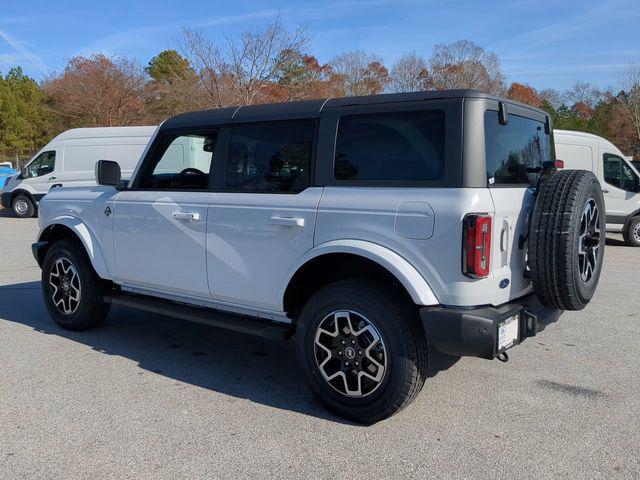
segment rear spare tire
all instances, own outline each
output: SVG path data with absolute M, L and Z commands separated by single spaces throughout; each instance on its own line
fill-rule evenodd
M 563 170 L 552 174 L 541 182 L 532 214 L 528 245 L 528 261 L 533 285 L 537 295 L 543 304 L 565 310 L 580 310 L 588 304 L 596 290 L 603 263 L 605 240 L 605 216 L 604 201 L 600 184 L 592 172 L 577 170 Z

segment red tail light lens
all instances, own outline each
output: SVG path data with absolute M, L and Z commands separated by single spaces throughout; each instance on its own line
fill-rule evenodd
M 463 233 L 463 249 L 462 270 L 464 275 L 474 278 L 483 278 L 488 276 L 490 271 L 491 223 L 491 217 L 487 215 L 474 214 L 468 215 L 464 218 Z

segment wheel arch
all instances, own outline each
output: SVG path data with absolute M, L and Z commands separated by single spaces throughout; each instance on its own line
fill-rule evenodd
M 321 287 L 335 280 L 366 275 L 393 282 L 398 290 L 416 305 L 438 305 L 439 303 L 431 288 L 419 272 L 405 259 L 388 248 L 370 242 L 357 240 L 344 240 L 324 243 L 313 248 L 304 256 L 290 275 L 281 296 L 284 311 L 294 318 L 309 297 Z
M 109 279 L 110 277 L 103 253 L 95 235 L 81 220 L 71 216 L 65 216 L 54 219 L 41 228 L 38 238 L 38 242 L 45 242 L 45 247 L 38 250 L 36 257 L 37 262 L 41 265 L 48 249 L 55 241 L 65 238 L 70 238 L 76 240 L 81 244 L 95 271 L 102 279 Z

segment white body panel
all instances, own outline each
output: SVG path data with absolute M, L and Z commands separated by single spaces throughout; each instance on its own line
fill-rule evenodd
M 38 199 L 49 192 L 52 187 L 77 187 L 96 186 L 94 175 L 95 165 L 99 159 L 118 161 L 124 180 L 129 178 L 157 127 L 153 126 L 146 127 L 119 127 L 74 129 L 64 132 L 53 139 L 36 154 L 26 167 L 43 152 L 55 152 L 55 163 L 53 171 L 42 176 L 20 179 L 14 177 L 5 186 L 2 192 L 25 191 Z
M 556 152 L 556 158 L 563 161 L 566 169 L 582 169 L 592 171 L 597 177 L 603 189 L 607 219 L 607 231 L 618 232 L 622 230 L 626 218 L 640 210 L 640 193 L 624 190 L 608 183 L 605 178 L 603 167 L 604 154 L 614 155 L 621 158 L 625 165 L 640 177 L 640 173 L 636 170 L 617 147 L 605 139 L 595 135 L 582 132 L 559 130 L 554 130 L 554 136 Z
M 291 270 L 313 245 L 317 209 L 323 189 L 319 187 L 311 187 L 297 194 L 214 193 L 211 200 L 207 218 L 207 261 L 209 284 L 212 296 L 217 301 L 248 306 L 266 310 L 282 311 L 282 286 L 287 284 Z
M 511 270 L 507 268 L 484 279 L 472 279 L 462 275 L 461 258 L 462 220 L 467 213 L 494 213 L 494 205 L 489 188 L 470 189 L 400 188 L 326 187 L 323 195 L 318 213 L 316 244 L 345 239 L 356 239 L 383 246 L 397 254 L 416 269 L 429 287 L 438 304 L 466 306 L 489 304 L 498 305 L 522 295 L 529 287 L 529 283 L 519 279 L 514 281 L 506 289 L 498 289 L 498 283 L 505 278 L 511 279 Z M 522 195 L 519 191 L 510 201 L 514 210 L 522 211 Z M 421 204 L 430 206 L 421 213 L 403 210 L 407 203 L 411 205 Z M 429 211 L 434 213 L 433 227 L 425 219 Z M 410 234 L 397 230 L 400 223 Z M 518 264 L 517 274 L 522 275 L 523 268 Z M 429 293 L 425 293 L 425 303 L 429 297 Z

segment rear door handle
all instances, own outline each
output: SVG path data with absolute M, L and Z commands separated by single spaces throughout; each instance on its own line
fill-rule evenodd
M 602 189 L 602 192 L 605 193 L 609 193 L 609 190 L 607 189 Z
M 305 223 L 305 219 L 297 217 L 291 217 L 271 216 L 270 219 L 272 225 L 289 226 L 296 227 L 303 227 Z
M 186 221 L 196 221 L 200 219 L 200 213 L 194 212 L 183 212 L 177 211 L 179 212 L 174 212 L 172 213 L 172 217 L 177 220 Z

